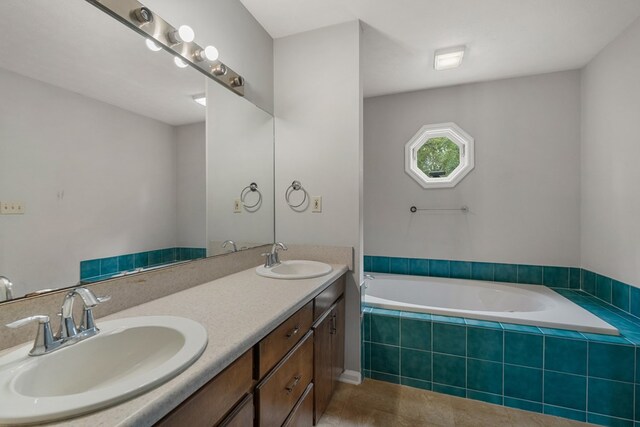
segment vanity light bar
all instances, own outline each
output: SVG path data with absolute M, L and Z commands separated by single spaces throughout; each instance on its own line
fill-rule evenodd
M 244 78 L 216 58 L 219 52 L 212 46 L 202 47 L 193 41 L 189 41 L 189 34 L 185 34 L 185 29 L 181 27 L 186 36 L 184 41 L 179 29 L 172 26 L 166 21 L 136 0 L 85 0 L 140 34 L 150 42 L 174 55 L 179 59 L 239 95 L 244 97 L 244 90 L 245 82 Z

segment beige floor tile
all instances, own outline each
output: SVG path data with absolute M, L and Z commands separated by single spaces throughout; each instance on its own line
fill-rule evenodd
M 403 427 L 407 426 L 462 427 L 569 427 L 586 426 L 587 424 L 556 417 L 533 413 L 472 400 L 460 398 L 413 388 L 367 379 L 359 386 L 339 384 L 328 408 L 319 423 L 318 427 Z

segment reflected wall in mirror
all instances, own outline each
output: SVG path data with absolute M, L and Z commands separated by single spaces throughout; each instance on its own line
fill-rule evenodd
M 219 211 L 207 212 L 207 206 L 229 206 L 228 213 L 233 214 L 233 200 L 218 200 L 214 187 L 231 185 L 230 176 L 245 182 L 260 179 L 263 199 L 262 214 L 270 210 L 270 219 L 256 224 L 256 236 L 241 234 L 226 226 L 228 233 L 215 239 L 244 241 L 239 248 L 273 242 L 273 118 L 247 101 L 223 88 L 216 109 L 227 112 L 222 102 L 234 102 L 232 123 L 219 122 L 217 132 L 224 136 L 225 144 L 212 142 L 206 131 L 206 108 L 194 101 L 193 96 L 205 93 L 208 79 L 194 69 L 176 67 L 170 53 L 147 50 L 144 38 L 86 2 L 58 0 L 3 0 L 0 4 L 0 24 L 5 32 L 0 56 L 0 202 L 20 203 L 25 209 L 21 214 L 0 215 L 0 275 L 12 280 L 14 298 L 44 289 L 67 287 L 175 263 L 219 253 L 209 242 L 207 227 L 216 228 Z M 255 166 L 264 168 L 242 178 L 233 152 L 220 154 L 230 169 L 207 171 L 207 158 L 216 158 L 216 151 L 240 145 L 253 125 L 264 139 L 252 141 L 269 161 Z M 221 184 L 205 177 L 223 176 Z

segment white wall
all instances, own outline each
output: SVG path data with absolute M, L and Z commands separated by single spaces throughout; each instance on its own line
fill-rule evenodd
M 188 24 L 194 29 L 197 42 L 201 45 L 211 44 L 217 47 L 220 53 L 220 60 L 246 79 L 245 97 L 267 111 L 273 113 L 273 40 L 256 20 L 238 0 L 217 0 L 213 1 L 203 0 L 149 0 L 144 3 L 174 26 Z
M 176 237 L 176 153 L 173 128 L 168 125 L 68 91 L 0 69 L 0 200 L 25 202 L 26 214 L 18 216 L 0 216 L 0 272 L 15 281 L 17 295 L 38 289 L 73 285 L 79 280 L 79 262 L 83 260 L 174 246 Z
M 226 240 L 233 240 L 239 248 L 274 243 L 274 122 L 273 116 L 210 80 L 207 84 L 207 157 L 207 238 L 208 256 L 226 252 L 231 248 L 222 249 L 221 244 Z M 254 181 L 262 195 L 262 203 L 249 211 L 243 208 L 240 213 L 234 213 L 234 201 L 240 198 L 242 190 Z M 245 197 L 246 205 L 253 206 L 258 200 L 257 193 L 251 192 Z
M 581 251 L 582 267 L 633 285 L 640 287 L 640 224 L 638 220 L 640 211 L 640 168 L 638 164 L 640 155 L 640 19 L 630 27 L 592 60 L 582 72 L 582 154 L 581 158 L 582 200 L 582 234 Z
M 177 236 L 176 247 L 193 247 L 206 248 L 206 132 L 206 122 L 192 124 L 175 127 L 177 185 Z
M 360 360 L 359 331 L 359 290 L 356 285 L 360 277 L 361 261 L 360 205 L 361 149 L 361 122 L 360 23 L 355 21 L 274 40 L 275 76 L 274 82 L 276 127 L 276 240 L 288 243 L 352 246 L 356 251 L 355 274 L 347 283 L 347 340 L 346 363 L 347 369 L 359 371 Z M 298 214 L 285 204 L 284 193 L 293 180 L 299 180 L 312 196 L 323 196 L 323 213 L 312 213 L 310 209 Z
M 558 73 L 442 88 L 364 99 L 364 246 L 366 255 L 370 255 L 574 266 L 579 265 L 580 230 L 579 225 L 580 79 L 577 70 Z M 404 172 L 404 145 L 424 125 L 451 121 L 456 123 L 475 138 L 475 169 L 453 189 L 424 189 Z M 451 208 L 468 205 L 470 213 L 409 213 L 409 207 L 413 205 L 422 208 Z

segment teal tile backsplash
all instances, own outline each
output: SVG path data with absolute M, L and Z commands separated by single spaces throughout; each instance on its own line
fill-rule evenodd
M 97 259 L 80 261 L 80 281 L 85 282 L 92 282 L 107 279 L 117 274 L 134 270 L 140 268 L 145 268 L 206 257 L 206 248 L 166 248 L 162 249 Z

